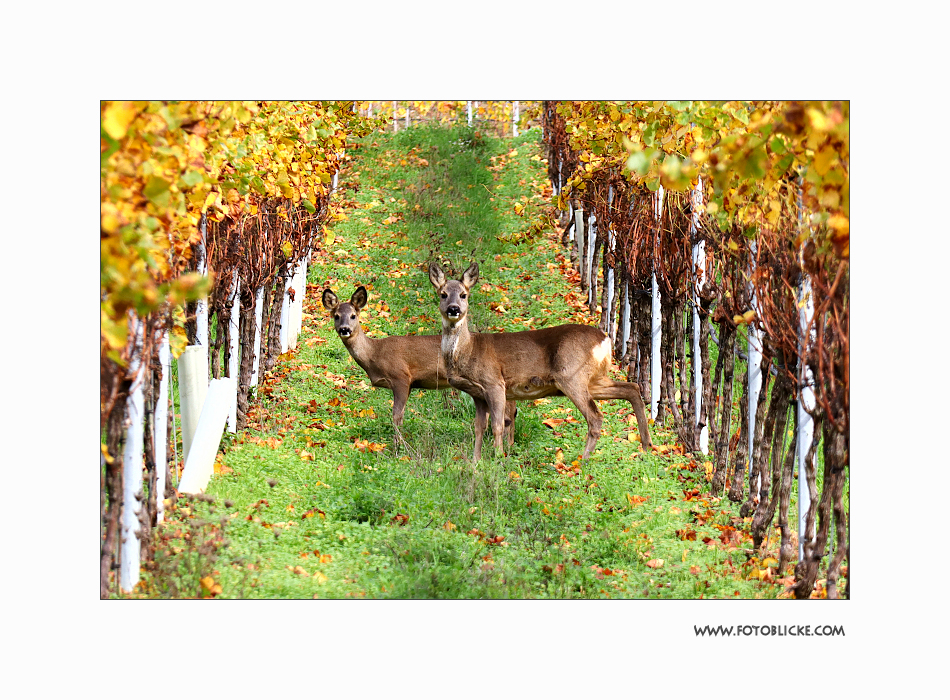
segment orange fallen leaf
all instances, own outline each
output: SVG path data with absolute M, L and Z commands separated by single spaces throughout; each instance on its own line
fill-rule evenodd
M 365 440 L 356 439 L 353 445 L 355 449 L 366 452 L 379 452 L 385 449 L 386 445 L 385 443 L 377 443 Z
M 626 497 L 628 501 L 631 506 L 636 506 L 641 504 L 647 501 L 649 497 L 646 497 L 638 495 L 632 495 L 628 493 Z
M 214 596 L 219 594 L 222 592 L 222 588 L 220 584 L 215 582 L 211 576 L 207 576 L 200 579 L 200 583 L 204 593 L 210 596 Z

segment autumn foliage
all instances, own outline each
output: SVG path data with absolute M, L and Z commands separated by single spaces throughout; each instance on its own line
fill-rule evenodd
M 169 334 L 172 354 L 177 357 L 194 337 L 193 301 L 207 296 L 212 316 L 217 316 L 218 335 L 211 355 L 213 377 L 218 377 L 222 367 L 218 355 L 230 318 L 230 302 L 238 279 L 242 282 L 242 318 L 253 317 L 253 299 L 259 290 L 267 289 L 270 326 L 264 338 L 269 342 L 280 329 L 271 308 L 281 303 L 288 271 L 309 252 L 322 225 L 332 214 L 329 204 L 333 175 L 339 170 L 348 137 L 368 130 L 374 123 L 353 113 L 352 102 L 102 102 L 100 138 L 100 426 L 105 433 L 102 514 L 104 524 L 103 579 L 115 543 L 121 478 L 120 446 L 133 357 L 140 358 L 139 372 L 146 372 L 146 402 L 160 375 L 156 354 L 164 334 Z M 150 487 L 150 499 L 142 513 L 143 532 L 149 531 L 156 495 Z M 244 347 L 246 359 L 261 351 L 273 357 L 273 342 L 260 348 Z
M 830 596 L 847 550 L 847 516 L 842 501 L 844 473 L 849 461 L 849 257 L 849 102 L 545 102 L 544 103 L 545 142 L 548 148 L 548 172 L 567 220 L 564 241 L 580 209 L 589 228 L 596 219 L 594 256 L 618 276 L 613 298 L 597 295 L 597 268 L 585 277 L 592 311 L 602 301 L 601 327 L 615 338 L 621 287 L 629 294 L 630 343 L 615 350 L 645 394 L 649 394 L 651 282 L 655 277 L 662 305 L 661 381 L 659 398 L 660 418 L 668 413 L 685 445 L 696 448 L 701 427 L 707 427 L 714 447 L 713 493 L 725 490 L 753 520 L 753 537 L 758 543 L 778 512 L 784 561 L 793 558 L 787 514 L 795 452 L 782 449 L 791 404 L 805 385 L 814 391 L 817 405 L 811 412 L 816 424 L 814 444 L 804 448 L 812 459 L 822 437 L 826 485 L 818 499 L 813 460 L 807 476 L 812 493 L 805 558 L 799 565 L 797 595 L 808 597 L 821 558 L 834 551 L 828 574 Z M 740 330 L 753 329 L 761 336 L 763 384 L 755 411 L 754 454 L 748 454 L 749 422 L 741 410 L 739 431 L 732 433 L 734 359 Z M 683 339 L 689 335 L 696 309 L 702 357 L 688 357 Z M 688 368 L 700 366 L 703 374 L 701 415 Z M 718 363 L 712 368 L 707 345 L 712 334 L 720 345 Z M 800 309 L 814 302 L 814 318 L 802 331 Z M 836 523 L 836 547 L 828 536 L 831 520 Z M 702 244 L 699 261 L 692 258 L 695 245 Z M 742 377 L 743 407 L 749 389 Z M 774 375 L 770 402 L 766 392 Z M 743 485 L 749 463 L 748 490 Z

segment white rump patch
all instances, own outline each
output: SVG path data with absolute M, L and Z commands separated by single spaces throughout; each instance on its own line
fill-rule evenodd
M 601 342 L 592 349 L 592 356 L 595 361 L 599 363 L 609 360 L 611 356 L 611 345 L 609 337 L 605 336 Z

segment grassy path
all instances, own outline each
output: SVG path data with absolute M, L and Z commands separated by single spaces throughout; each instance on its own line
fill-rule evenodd
M 630 407 L 621 401 L 600 402 L 606 419 L 598 450 L 582 470 L 577 461 L 587 432 L 583 418 L 565 397 L 520 404 L 513 450 L 505 460 L 483 459 L 476 470 L 471 463 L 473 407 L 469 398 L 456 392 L 412 391 L 403 430 L 408 444 L 396 450 L 393 440 L 391 392 L 373 388 L 339 341 L 319 298 L 326 286 L 346 300 L 359 284 L 370 290 L 362 325 L 370 336 L 440 333 L 437 303 L 424 268 L 435 255 L 461 271 L 472 259 L 480 263 L 481 277 L 471 316 L 476 331 L 511 331 L 567 322 L 596 323 L 580 302 L 575 275 L 550 227 L 553 212 L 536 130 L 515 139 L 488 139 L 469 129 L 417 129 L 395 134 L 377 134 L 366 138 L 341 176 L 340 209 L 310 267 L 304 323 L 297 350 L 287 354 L 264 380 L 249 428 L 227 442 L 206 500 L 177 503 L 159 541 L 155 570 L 146 577 L 145 595 L 275 598 L 640 598 L 777 597 L 783 589 L 768 561 L 750 558 L 747 530 L 732 505 L 709 497 L 702 456 L 686 455 L 658 425 L 651 430 L 659 448 L 649 455 L 640 449 Z

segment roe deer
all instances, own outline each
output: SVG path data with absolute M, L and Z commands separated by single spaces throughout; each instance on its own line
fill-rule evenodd
M 340 302 L 334 292 L 328 288 L 323 291 L 322 302 L 334 318 L 334 328 L 350 355 L 369 377 L 373 386 L 387 388 L 393 392 L 393 422 L 398 438 L 403 420 L 406 403 L 411 388 L 440 390 L 450 388 L 440 354 L 441 335 L 393 336 L 371 340 L 362 330 L 359 319 L 360 312 L 369 299 L 365 287 L 359 286 L 347 302 Z M 513 445 L 515 404 L 512 400 L 504 408 L 507 443 Z
M 535 399 L 548 396 L 567 396 L 583 414 L 588 424 L 588 435 L 582 458 L 590 456 L 600 436 L 603 417 L 594 399 L 625 399 L 631 404 L 636 415 L 641 441 L 646 450 L 652 446 L 645 410 L 638 386 L 633 383 L 615 381 L 607 374 L 611 364 L 611 342 L 599 328 L 570 324 L 528 331 L 488 334 L 469 332 L 467 317 L 469 292 L 478 279 L 478 264 L 472 263 L 459 280 L 447 280 L 440 266 L 434 262 L 429 267 L 430 281 L 439 294 L 442 320 L 442 338 L 441 349 L 450 384 L 470 394 L 475 401 L 476 409 L 474 462 L 480 458 L 483 434 L 490 414 L 496 453 L 503 454 L 499 428 L 503 425 L 505 401 Z

